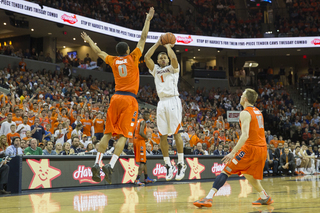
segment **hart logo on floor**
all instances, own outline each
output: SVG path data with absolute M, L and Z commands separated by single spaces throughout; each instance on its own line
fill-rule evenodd
M 157 163 L 155 167 L 152 171 L 153 175 L 157 177 L 157 179 L 164 178 L 166 178 L 167 170 L 165 166 L 161 164 Z M 176 167 L 175 168 L 175 169 L 173 173 L 173 176 L 174 178 L 177 172 L 177 168 L 174 161 L 175 160 L 171 160 L 171 164 Z
M 225 166 L 224 162 L 223 164 L 216 163 L 216 161 L 211 169 L 212 173 L 216 175 L 217 176 L 222 172 Z
M 83 165 L 78 165 L 78 169 L 73 172 L 73 178 L 74 180 L 78 180 L 80 184 L 86 182 L 94 184 L 95 184 L 99 183 L 92 180 L 92 172 L 90 167 L 86 167 Z M 103 180 L 105 175 L 101 170 L 100 172 L 101 180 Z
M 158 186 L 158 190 L 153 192 L 153 194 L 157 202 L 157 203 L 162 202 L 170 200 L 177 198 L 178 194 L 174 186 L 175 185 L 167 185 L 165 186 Z
M 186 158 L 187 161 L 189 165 L 190 169 L 189 179 L 201 179 L 201 173 L 205 170 L 205 166 L 199 163 L 198 158 L 192 158 L 194 159 L 188 158 Z
M 39 161 L 31 159 L 27 159 L 26 161 L 33 173 L 34 174 L 29 186 L 29 189 L 46 188 L 52 188 L 52 182 L 53 180 L 61 175 L 61 170 L 58 169 L 54 167 L 50 166 L 50 160 L 48 159 L 42 159 Z
M 129 183 L 132 182 L 133 184 L 137 176 L 139 167 L 135 162 L 135 159 L 133 158 L 131 158 L 127 160 L 123 159 L 121 159 L 119 160 L 122 166 L 125 171 L 124 175 L 123 176 L 122 183 Z
M 30 200 L 32 205 L 33 211 L 33 213 L 37 213 L 54 212 L 60 212 L 61 210 L 61 208 L 60 203 L 52 199 L 52 193 L 45 193 L 43 194 L 30 194 L 29 197 Z
M 105 209 L 103 208 L 108 205 L 108 200 L 106 195 L 100 192 L 91 192 L 93 193 L 84 194 L 80 193 L 79 195 L 75 195 L 73 198 L 73 204 L 74 210 L 81 212 L 88 211 L 92 211 L 101 210 Z

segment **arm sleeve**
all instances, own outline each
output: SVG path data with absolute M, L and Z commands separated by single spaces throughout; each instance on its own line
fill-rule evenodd
M 140 58 L 141 58 L 142 54 L 140 49 L 139 48 L 135 48 L 130 54 L 133 59 L 134 62 L 137 63 L 138 63 Z
M 158 65 L 155 64 L 154 67 L 154 69 L 152 70 L 149 69 L 149 73 L 153 76 L 155 76 L 155 73 L 157 69 Z

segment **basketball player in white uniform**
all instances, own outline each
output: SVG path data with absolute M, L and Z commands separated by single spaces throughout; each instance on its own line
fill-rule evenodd
M 162 45 L 159 38 L 159 41 L 151 47 L 144 57 L 145 61 L 150 73 L 154 76 L 157 93 L 160 100 L 157 107 L 157 125 L 160 135 L 160 144 L 167 170 L 166 180 L 168 181 L 172 179 L 175 168 L 171 163 L 169 158 L 167 136 L 169 135 L 173 135 L 176 142 L 178 157 L 178 171 L 175 179 L 179 180 L 183 179 L 187 167 L 184 162 L 183 145 L 183 141 L 179 131 L 181 127 L 182 117 L 182 106 L 178 91 L 179 67 L 176 55 L 172 49 L 174 45 L 170 44 L 163 45 L 167 49 L 167 53 L 163 52 L 159 53 L 157 57 L 157 61 L 159 65 L 155 64 L 151 58 L 157 48 Z M 169 65 L 169 57 L 171 61 Z

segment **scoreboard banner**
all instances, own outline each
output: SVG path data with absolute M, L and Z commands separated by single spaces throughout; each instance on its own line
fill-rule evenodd
M 55 188 L 61 188 L 98 185 L 109 185 L 104 179 L 105 174 L 101 171 L 101 182 L 97 183 L 92 180 L 91 166 L 93 166 L 95 160 L 95 156 L 17 156 L 14 160 L 20 163 L 10 165 L 10 171 L 20 178 L 9 180 L 8 185 L 13 193 L 20 192 L 24 190 L 29 190 Z M 205 156 L 185 155 L 185 161 L 187 168 L 183 181 L 201 179 L 215 179 L 221 172 L 225 165 L 221 161 L 222 157 L 216 156 Z M 121 156 L 115 166 L 112 176 L 112 184 L 133 184 L 138 173 L 139 166 L 135 161 L 134 156 Z M 159 182 L 166 182 L 165 178 L 167 170 L 164 164 L 162 155 L 156 156 L 147 156 L 147 162 L 148 174 L 150 178 L 155 179 Z M 175 176 L 177 173 L 177 156 L 171 156 L 171 162 L 175 167 L 173 181 L 175 181 Z M 110 161 L 111 156 L 105 156 L 103 162 L 105 163 Z M 139 180 L 144 181 L 143 175 Z M 20 186 L 20 189 L 15 189 L 16 186 Z M 10 177 L 15 175 L 8 174 Z
M 87 30 L 106 35 L 120 38 L 136 42 L 141 38 L 141 31 L 131 29 L 89 18 L 63 11 L 45 6 L 44 5 L 42 10 L 38 4 L 21 0 L 0 0 L 0 9 L 6 10 L 49 21 L 67 25 L 85 30 Z M 215 48 L 236 49 L 264 49 L 287 48 L 303 48 L 320 47 L 320 37 L 292 37 L 270 38 L 256 38 L 240 39 L 216 37 L 193 35 L 175 34 L 177 40 L 176 45 L 180 45 Z M 149 43 L 156 43 L 157 41 L 163 33 L 157 32 L 149 32 L 146 42 Z

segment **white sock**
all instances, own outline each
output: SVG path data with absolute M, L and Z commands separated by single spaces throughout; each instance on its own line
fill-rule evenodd
M 267 199 L 268 196 L 266 192 L 265 191 L 264 189 L 263 191 L 259 192 L 259 194 L 262 200 L 263 199 Z
M 163 157 L 165 164 L 170 166 L 171 167 L 170 157 Z
M 113 154 L 111 159 L 109 163 L 110 164 L 112 169 L 114 168 L 115 164 L 117 161 L 119 157 L 120 156 L 118 156 L 114 154 Z
M 207 196 L 205 197 L 208 199 L 212 199 L 214 195 L 217 191 L 216 189 L 212 188 L 209 192 Z
M 99 164 L 100 167 L 100 165 L 101 161 L 103 157 L 103 153 L 98 152 L 96 156 L 96 159 L 95 164 Z
M 178 165 L 179 163 L 184 164 L 184 153 L 178 153 Z

